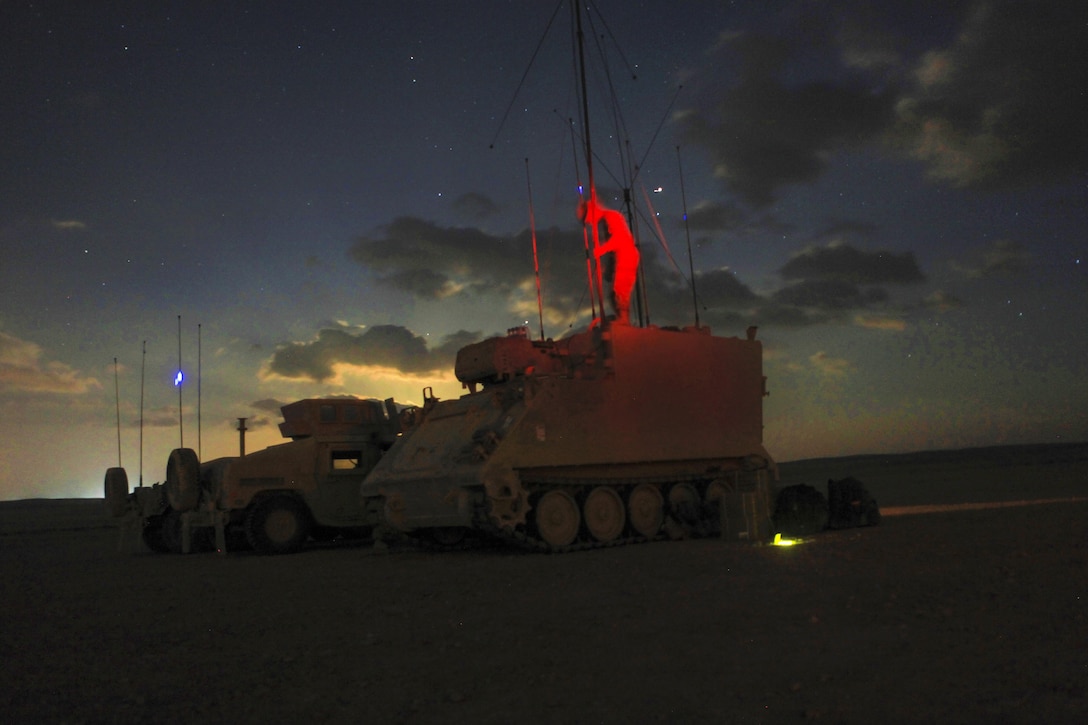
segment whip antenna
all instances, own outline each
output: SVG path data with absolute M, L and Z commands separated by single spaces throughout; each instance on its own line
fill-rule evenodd
M 590 293 L 592 318 L 597 319 L 597 311 L 595 287 L 593 281 L 592 257 L 589 240 L 588 231 L 585 224 L 582 225 L 587 275 L 587 282 Z M 573 119 L 567 119 L 570 131 L 577 187 L 581 202 L 585 201 L 584 191 L 581 180 L 578 162 L 577 143 Z M 601 317 L 605 316 L 602 303 Z
M 179 407 L 179 448 L 184 448 L 183 420 L 182 401 L 182 384 L 184 380 L 184 376 L 182 370 L 182 354 L 181 331 L 181 314 L 177 316 L 178 325 L 178 368 L 175 376 L 174 383 L 178 389 Z
M 197 385 L 198 403 L 197 407 L 198 419 L 198 449 L 197 447 L 198 459 L 202 458 L 201 451 L 201 404 L 202 398 L 201 394 L 202 376 L 201 330 L 202 325 L 198 322 L 198 374 Z
M 691 285 L 696 329 L 700 326 L 698 305 L 691 243 L 690 234 L 690 228 L 686 202 L 686 196 L 684 184 L 684 178 L 679 144 L 676 148 L 679 170 L 682 202 L 683 214 L 689 260 L 690 284 Z
M 144 414 L 144 391 L 146 360 L 146 339 L 142 346 L 141 380 L 140 395 L 140 419 L 139 442 L 139 481 L 138 486 L 142 488 L 143 482 L 143 477 L 142 473 L 143 463 L 143 436 Z
M 118 366 L 118 359 L 115 357 L 113 361 L 114 365 L 115 389 L 116 422 L 117 434 L 118 468 L 122 467 L 121 454 L 121 431 L 120 420 L 119 397 Z
M 534 269 L 538 307 L 538 311 L 540 330 L 540 340 L 545 341 L 542 311 L 542 301 L 537 242 L 534 208 L 532 196 L 532 189 L 529 168 L 529 159 L 526 157 L 525 161 L 530 220 L 530 228 L 532 240 L 532 245 Z

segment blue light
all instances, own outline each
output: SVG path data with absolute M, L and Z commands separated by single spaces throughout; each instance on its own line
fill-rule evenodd
M 176 374 L 174 380 L 174 384 L 176 387 L 180 387 L 184 381 L 184 376 L 183 372 L 179 370 Z

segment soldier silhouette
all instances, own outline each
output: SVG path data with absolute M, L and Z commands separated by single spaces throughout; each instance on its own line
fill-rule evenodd
M 631 295 L 635 282 L 640 259 L 640 254 L 634 243 L 633 237 L 623 216 L 620 212 L 608 208 L 599 203 L 595 190 L 591 190 L 589 199 L 579 203 L 578 214 L 580 220 L 595 227 L 603 220 L 608 237 L 606 242 L 596 247 L 595 255 L 599 262 L 601 256 L 608 253 L 613 253 L 613 271 L 611 287 L 612 304 L 616 314 L 616 322 L 629 325 L 629 312 Z

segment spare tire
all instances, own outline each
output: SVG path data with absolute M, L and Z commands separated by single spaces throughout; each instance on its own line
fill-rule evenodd
M 121 467 L 112 467 L 106 470 L 104 481 L 104 498 L 106 507 L 109 514 L 114 517 L 121 517 L 129 510 L 129 485 L 125 469 Z
M 191 511 L 197 507 L 200 497 L 200 483 L 199 478 L 200 472 L 199 459 L 193 449 L 183 448 L 172 450 L 168 460 L 165 490 L 170 507 L 175 511 L 182 512 Z

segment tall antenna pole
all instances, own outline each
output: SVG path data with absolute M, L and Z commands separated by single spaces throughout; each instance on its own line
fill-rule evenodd
M 587 168 L 590 200 L 595 201 L 596 194 L 591 141 L 589 109 L 584 48 L 584 34 L 582 26 L 581 0 L 575 0 L 572 4 L 572 8 L 575 15 L 583 117 L 583 135 Z M 605 304 L 603 288 L 603 274 L 599 260 L 597 260 L 596 287 L 595 292 L 599 301 L 602 321 L 605 315 Z M 599 245 L 599 231 L 596 224 L 592 224 L 592 233 L 594 242 L 593 247 L 595 251 Z
M 146 340 L 144 340 L 142 346 L 141 380 L 140 397 L 140 420 L 139 443 L 139 487 L 142 487 L 143 483 L 142 466 L 143 468 L 143 437 L 144 415 L 144 394 L 145 380 L 146 358 Z
M 686 234 L 689 259 L 690 283 L 692 291 L 693 303 L 695 319 L 695 327 L 699 329 L 700 325 L 695 275 L 693 265 L 693 260 L 688 213 L 686 203 L 686 196 L 684 182 L 684 177 L 680 152 L 680 145 L 676 147 L 680 179 L 684 225 Z
M 201 402 L 202 398 L 201 393 L 202 375 L 201 368 L 202 364 L 201 341 L 201 324 L 198 322 L 198 381 L 197 379 L 198 390 L 198 459 L 202 459 L 201 452 Z
M 116 426 L 117 432 L 118 467 L 122 467 L 121 452 L 121 429 L 120 422 L 119 399 L 118 364 L 118 359 L 115 357 L 113 361 L 114 364 L 115 388 Z
M 537 298 L 541 341 L 545 340 L 542 312 L 542 300 L 537 241 L 535 222 L 535 217 L 532 193 L 531 180 L 529 170 L 529 158 L 525 159 L 530 219 L 530 226 L 532 241 L 532 246 Z
M 184 448 L 183 422 L 182 399 L 182 386 L 184 379 L 184 375 L 182 371 L 181 327 L 181 315 L 178 315 L 178 369 L 175 378 L 175 384 L 178 389 L 179 405 L 179 448 Z
M 597 302 L 595 293 L 593 291 L 595 286 L 594 281 L 592 258 L 588 235 L 586 231 L 585 225 L 583 225 L 583 232 L 587 274 L 587 283 L 591 292 L 590 296 L 591 302 L 591 312 L 593 319 L 597 318 Z M 578 162 L 577 146 L 573 119 L 569 119 L 569 125 L 571 136 L 572 149 L 577 183 L 580 197 L 583 193 L 583 188 L 581 183 L 580 172 Z M 605 315 L 602 307 L 601 318 Z

